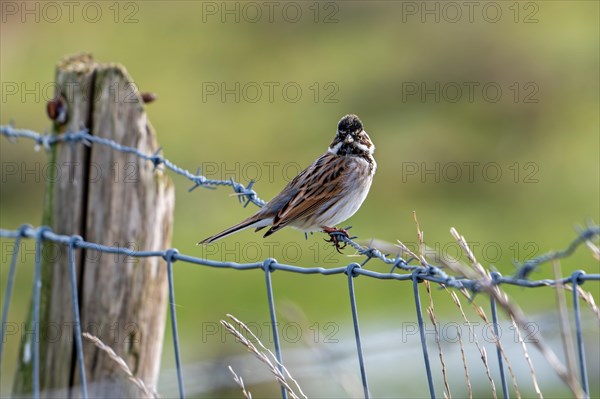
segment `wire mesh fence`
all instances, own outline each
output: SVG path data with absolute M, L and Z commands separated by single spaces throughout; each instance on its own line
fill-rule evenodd
M 531 280 L 529 275 L 542 264 L 568 257 L 582 244 L 594 245 L 590 241 L 600 236 L 600 226 L 590 225 L 582 230 L 565 250 L 549 253 L 524 262 L 512 276 L 502 276 L 499 272 L 486 272 L 477 261 L 463 238 L 454 230 L 453 234 L 473 264 L 473 270 L 480 273 L 450 275 L 441 266 L 429 263 L 423 256 L 406 250 L 410 257 L 390 256 L 371 246 L 362 246 L 340 233 L 337 239 L 356 250 L 363 258 L 362 262 L 334 268 L 306 267 L 281 263 L 271 258 L 252 263 L 223 262 L 183 254 L 174 248 L 151 251 L 141 251 L 89 242 L 79 236 L 58 234 L 46 226 L 34 227 L 25 225 L 16 230 L 0 229 L 0 237 L 14 241 L 3 305 L 0 356 L 1 361 L 5 342 L 6 326 L 20 247 L 23 239 L 34 239 L 36 244 L 33 290 L 33 319 L 34 333 L 33 364 L 33 397 L 40 398 L 40 350 L 39 345 L 40 327 L 41 254 L 43 241 L 51 242 L 67 247 L 70 270 L 69 276 L 75 332 L 75 345 L 78 362 L 82 397 L 87 398 L 87 386 L 83 357 L 81 324 L 79 312 L 75 257 L 77 251 L 88 250 L 137 258 L 161 258 L 167 270 L 169 302 L 179 396 L 185 397 L 176 312 L 173 267 L 174 262 L 183 262 L 207 267 L 241 270 L 261 270 L 265 277 L 265 286 L 277 366 L 282 372 L 284 362 L 278 331 L 271 273 L 277 270 L 288 273 L 331 275 L 343 275 L 347 282 L 358 364 L 364 397 L 370 397 L 367 370 L 365 366 L 354 284 L 354 279 L 360 276 L 367 278 L 406 281 L 412 284 L 421 345 L 430 396 L 437 397 L 425 331 L 419 285 L 424 282 L 431 283 L 461 291 L 471 298 L 479 292 L 490 295 L 490 310 L 495 331 L 498 337 L 498 307 L 503 307 L 518 324 L 519 314 L 498 288 L 503 285 L 512 285 L 527 288 L 550 286 L 561 288 L 570 283 L 572 294 L 575 333 L 579 381 L 574 383 L 559 362 L 553 365 L 554 370 L 573 388 L 574 395 L 589 397 L 589 383 L 587 375 L 580 306 L 580 285 L 588 281 L 600 282 L 600 274 L 588 274 L 579 270 L 569 276 L 556 279 Z M 20 138 L 33 140 L 37 148 L 49 149 L 60 142 L 69 145 L 77 144 L 102 146 L 108 150 L 128 153 L 153 164 L 154 168 L 163 167 L 190 180 L 193 184 L 189 192 L 199 187 L 212 188 L 230 185 L 244 207 L 251 203 L 263 207 L 265 203 L 254 190 L 252 181 L 245 186 L 233 180 L 216 180 L 203 177 L 200 169 L 194 174 L 178 166 L 158 153 L 146 154 L 135 148 L 122 145 L 114 141 L 92 135 L 87 130 L 57 135 L 50 135 L 3 125 L 0 129 L 0 133 L 12 142 Z M 509 398 L 508 377 L 505 371 L 507 359 L 499 343 L 497 343 L 497 358 L 503 396 Z M 365 264 L 371 260 L 377 260 L 389 266 L 391 271 L 385 273 L 365 269 Z M 443 264 L 454 271 L 465 271 L 451 264 Z M 281 396 L 286 399 L 289 393 L 282 385 Z M 538 343 L 538 349 L 543 352 L 549 349 Z

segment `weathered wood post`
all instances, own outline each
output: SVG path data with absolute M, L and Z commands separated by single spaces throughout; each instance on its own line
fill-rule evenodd
M 81 235 L 86 241 L 138 250 L 159 250 L 171 247 L 174 200 L 174 188 L 169 178 L 151 163 L 100 145 L 87 147 L 81 143 L 60 143 L 52 147 L 51 160 L 62 172 L 60 178 L 48 182 L 44 207 L 44 223 L 60 234 Z M 157 258 L 130 258 L 123 255 L 112 255 L 92 250 L 78 250 L 76 261 L 82 331 L 96 335 L 124 359 L 134 373 L 150 387 L 156 387 L 166 318 L 167 280 L 165 261 Z M 56 73 L 56 83 L 65 101 L 67 109 L 67 123 L 54 122 L 54 134 L 79 131 L 84 125 L 92 135 L 108 138 L 146 153 L 154 153 L 158 148 L 154 131 L 147 119 L 144 104 L 131 78 L 122 65 L 96 63 L 90 55 L 84 54 L 66 58 L 59 63 Z M 40 322 L 41 340 L 40 388 L 43 396 L 80 397 L 78 365 L 76 360 L 67 250 L 64 246 L 46 243 L 42 268 L 42 294 Z M 84 339 L 84 359 L 90 397 L 140 397 L 141 393 L 106 355 Z M 32 346 L 30 333 L 23 341 L 14 388 L 15 394 L 30 394 L 32 385 L 32 364 L 25 354 Z

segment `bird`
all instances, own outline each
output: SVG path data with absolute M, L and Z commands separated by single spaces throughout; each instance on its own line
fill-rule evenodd
M 256 213 L 239 223 L 201 241 L 197 244 L 208 244 L 245 229 L 252 228 L 258 231 L 270 226 L 263 237 L 267 237 L 287 226 L 309 233 L 320 231 L 330 234 L 331 241 L 340 253 L 338 234 L 348 236 L 346 231 L 335 226 L 347 220 L 357 212 L 366 198 L 369 191 L 378 165 L 373 156 L 375 147 L 357 115 L 347 114 L 338 121 L 336 134 L 327 151 L 289 182 L 284 189 Z

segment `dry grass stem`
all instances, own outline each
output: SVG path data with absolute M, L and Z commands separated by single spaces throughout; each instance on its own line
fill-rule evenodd
M 404 258 L 409 257 L 420 258 L 413 251 L 407 248 L 408 247 L 398 240 L 398 244 L 391 243 L 383 240 L 374 239 L 369 242 L 369 246 L 376 248 L 383 253 L 394 253 Z M 441 255 L 439 251 L 426 245 L 423 245 L 422 250 L 423 257 L 430 263 L 428 264 L 439 265 L 444 267 L 446 262 L 445 257 L 449 257 L 447 254 Z M 365 256 L 358 253 L 348 256 Z M 454 259 L 450 258 L 451 262 Z
M 452 397 L 448 382 L 447 375 L 447 371 L 446 366 L 444 360 L 443 353 L 440 341 L 440 336 L 436 318 L 435 313 L 434 305 L 432 297 L 430 283 L 425 280 L 424 282 L 429 298 L 429 306 L 427 309 L 428 314 L 430 319 L 433 324 L 435 332 L 435 339 L 437 346 L 441 365 L 444 384 L 445 389 L 444 396 L 450 399 Z
M 567 371 L 569 378 L 576 383 L 578 383 L 575 373 L 576 367 L 576 362 L 575 351 L 573 344 L 569 323 L 569 317 L 562 282 L 560 281 L 561 277 L 561 272 L 560 263 L 557 259 L 552 261 L 554 276 L 557 282 L 556 284 L 557 304 L 559 312 L 559 322 L 562 344 L 563 342 L 563 348 L 565 355 Z
M 416 254 L 403 243 L 401 241 L 397 240 L 398 245 L 394 245 L 399 248 L 400 248 L 401 252 L 403 252 L 407 254 L 411 257 L 418 260 L 423 267 L 427 267 L 427 263 L 425 259 L 422 259 L 422 257 Z
M 462 307 L 462 305 L 456 293 L 454 292 L 450 292 L 453 299 L 455 303 L 459 309 L 463 318 L 469 329 L 469 333 L 471 337 L 473 337 L 474 342 L 478 350 L 479 350 L 486 374 L 491 385 L 492 393 L 494 399 L 497 399 L 497 394 L 495 384 L 492 377 L 487 358 L 487 354 L 484 347 L 480 345 L 472 325 L 466 316 Z M 469 385 L 470 390 L 470 383 L 467 381 Z
M 119 356 L 115 353 L 113 349 L 105 344 L 97 337 L 86 332 L 83 332 L 82 336 L 94 343 L 97 347 L 108 355 L 127 376 L 129 380 L 133 382 L 140 390 L 144 395 L 145 397 L 152 398 L 159 398 L 158 394 L 153 390 L 149 389 L 142 380 L 134 376 L 130 369 L 124 360 Z
M 598 319 L 600 322 L 600 310 L 596 304 L 593 295 L 588 291 L 583 290 L 580 285 L 577 285 L 577 289 L 578 295 L 583 301 L 587 303 L 590 309 Z M 572 285 L 562 285 L 562 289 L 572 292 L 573 288 Z M 553 287 L 557 288 L 556 286 Z
M 420 258 L 422 264 L 427 263 L 424 256 L 424 234 L 420 227 L 417 216 L 416 211 L 413 211 L 413 217 L 416 227 L 419 246 L 419 260 Z
M 398 257 L 406 258 L 408 257 L 412 257 L 421 261 L 420 257 L 412 250 L 408 248 L 405 244 L 397 240 L 397 244 L 391 243 L 383 240 L 373 239 L 363 244 L 376 249 L 383 253 L 396 253 Z M 440 251 L 426 245 L 422 245 L 422 256 L 430 265 L 439 265 L 442 267 L 446 267 L 446 262 L 450 261 L 451 262 L 456 261 L 447 254 L 440 255 Z M 364 257 L 364 255 L 357 252 L 347 256 L 352 257 Z M 420 262 L 421 266 L 428 267 L 427 263 Z
M 252 396 L 250 392 L 246 390 L 242 377 L 238 376 L 235 372 L 231 366 L 228 367 L 233 376 L 233 378 L 236 383 L 240 388 L 243 394 L 246 399 L 252 399 Z
M 443 353 L 441 345 L 440 340 L 439 330 L 437 326 L 434 309 L 428 306 L 427 310 L 429 317 L 433 324 L 435 332 L 435 340 L 437 345 L 439 357 L 441 365 L 444 385 L 444 396 L 450 399 L 452 398 L 451 393 L 448 382 L 446 366 L 444 360 Z
M 543 397 L 538 383 L 537 378 L 533 364 L 530 358 L 528 350 L 526 345 L 522 337 L 521 331 L 517 326 L 515 320 L 511 315 L 511 322 L 514 329 L 516 331 L 519 342 L 521 345 L 524 355 L 529 367 L 532 380 L 536 394 L 537 394 L 538 398 L 542 399 Z
M 520 393 L 516 379 L 515 373 L 513 371 L 511 364 L 507 355 L 499 338 L 493 330 L 492 332 L 494 341 L 497 348 L 500 352 L 503 359 L 507 366 L 516 395 L 520 399 L 521 397 Z M 477 305 L 473 302 L 471 302 L 473 308 L 481 319 L 487 324 L 491 323 L 490 322 L 483 308 Z
M 587 247 L 591 250 L 592 254 L 592 255 L 596 260 L 600 261 L 600 248 L 590 240 L 589 239 L 586 243 Z
M 252 337 L 253 341 L 247 338 L 234 326 L 226 320 L 219 321 L 226 329 L 230 333 L 236 337 L 238 341 L 247 347 L 248 351 L 255 355 L 260 361 L 266 364 L 279 383 L 288 393 L 294 399 L 307 398 L 296 381 L 287 370 L 284 365 L 279 362 L 273 352 L 266 348 L 254 333 L 242 322 L 230 314 L 226 315 L 232 320 L 247 334 Z M 288 381 L 288 379 L 293 383 L 298 392 L 294 390 Z M 259 348 L 254 343 L 255 341 Z
M 326 374 L 325 378 L 337 383 L 340 388 L 344 391 L 346 397 L 361 397 L 364 393 L 362 383 L 359 376 L 348 369 L 339 366 L 338 355 L 324 344 L 328 340 L 315 339 L 315 335 L 306 334 L 302 334 L 302 342 L 319 358 L 318 362 L 323 373 Z M 284 300 L 279 302 L 279 311 L 283 319 L 301 325 L 301 331 L 309 331 L 314 328 L 314 323 L 312 326 L 303 310 L 296 304 L 288 300 Z M 320 332 L 315 333 L 320 335 Z
M 469 398 L 471 399 L 473 398 L 472 387 L 471 387 L 469 371 L 465 352 L 464 345 L 462 338 L 462 334 L 460 333 L 460 329 L 457 329 L 457 333 L 459 345 L 460 346 L 461 356 L 464 368 L 467 387 Z M 445 291 L 451 296 L 455 304 L 459 309 L 463 315 L 463 317 L 466 316 L 462 312 L 462 308 L 458 297 L 455 292 L 451 291 L 444 287 Z
M 496 335 L 495 331 L 492 331 L 495 344 L 501 355 L 503 359 L 506 364 L 508 371 L 510 375 L 513 386 L 518 399 L 521 399 L 520 391 L 519 391 L 517 382 L 516 377 L 508 357 L 504 349 L 500 339 L 501 338 Z M 474 308 L 478 314 L 485 322 L 489 324 L 490 322 L 487 316 L 482 308 L 472 303 Z
M 473 279 L 478 280 L 481 288 L 495 299 L 498 305 L 506 310 L 513 317 L 520 328 L 527 330 L 527 321 L 521 309 L 516 305 L 510 301 L 506 295 L 502 295 L 499 287 L 494 284 L 490 276 L 476 260 L 467 243 L 464 237 L 459 234 L 453 227 L 451 233 L 473 264 L 473 270 L 465 266 L 459 267 L 454 271 L 467 277 Z M 537 348 L 560 378 L 566 383 L 577 398 L 584 398 L 584 393 L 578 381 L 573 381 L 570 377 L 565 367 L 552 350 L 541 338 L 532 341 L 532 344 Z

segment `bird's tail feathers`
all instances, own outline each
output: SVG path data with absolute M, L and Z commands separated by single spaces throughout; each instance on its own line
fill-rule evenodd
M 239 231 L 249 228 L 257 228 L 257 230 L 267 226 L 271 224 L 271 220 L 263 218 L 257 218 L 255 215 L 219 233 L 205 239 L 197 243 L 197 245 L 208 244 L 230 235 Z

